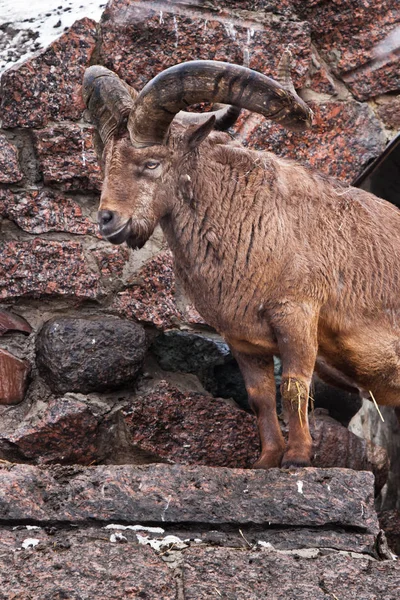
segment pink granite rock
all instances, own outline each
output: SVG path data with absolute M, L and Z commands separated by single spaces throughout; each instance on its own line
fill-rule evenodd
M 18 182 L 23 178 L 23 174 L 21 171 L 18 158 L 18 152 L 16 147 L 7 139 L 5 135 L 0 134 L 0 183 L 14 183 Z
M 243 141 L 251 147 L 274 152 L 281 156 L 298 160 L 304 164 L 350 183 L 356 175 L 360 173 L 365 165 L 381 153 L 386 144 L 386 138 L 381 125 L 371 110 L 367 105 L 354 102 L 338 102 L 332 101 L 320 104 L 310 103 L 315 115 L 313 126 L 310 131 L 298 133 L 289 131 L 260 117 L 251 116 L 250 127 L 244 122 L 239 128 L 239 134 Z
M 314 42 L 337 76 L 345 80 L 346 84 L 354 96 L 359 100 L 366 100 L 377 95 L 400 89 L 400 74 L 396 52 L 390 55 L 380 64 L 374 62 L 374 50 L 399 24 L 398 0 L 388 0 L 381 2 L 358 0 L 348 3 L 340 1 L 330 2 L 323 0 L 295 0 L 296 10 L 301 17 L 309 21 Z
M 100 191 L 102 179 L 100 169 L 94 149 L 92 137 L 93 128 L 80 126 L 75 124 L 63 124 L 40 130 L 34 131 L 35 144 L 38 157 L 39 167 L 43 175 L 45 185 L 54 185 L 66 190 Z
M 85 258 L 81 244 L 74 241 L 67 241 L 61 242 L 36 239 L 32 241 L 17 242 L 11 241 L 3 243 L 0 249 L 0 298 L 8 298 L 28 295 L 37 297 L 51 295 L 73 296 L 78 299 L 91 298 L 96 298 L 99 291 L 98 275 L 90 270 Z
M 192 305 L 185 303 L 183 307 L 177 305 L 175 283 L 175 277 L 173 269 L 173 259 L 170 250 L 161 253 L 146 263 L 131 279 L 129 287 L 116 295 L 111 308 L 119 314 L 155 325 L 158 329 L 167 329 L 180 324 L 206 324 L 202 318 Z
M 96 43 L 96 24 L 92 19 L 85 18 L 74 23 L 71 28 L 47 48 L 39 52 L 24 62 L 13 67 L 5 72 L 2 77 L 2 99 L 1 104 L 3 128 L 19 127 L 39 127 L 47 124 L 49 120 L 79 119 L 84 108 L 81 92 L 82 77 L 85 69 L 88 65 Z
M 232 9 L 237 7 L 231 5 L 228 16 L 222 12 L 221 17 L 217 11 L 204 13 L 201 9 L 205 7 L 175 2 L 173 8 L 167 2 L 161 9 L 148 3 L 132 2 L 128 0 L 114 0 L 107 5 L 101 20 L 101 33 L 100 62 L 115 71 L 132 85 L 140 89 L 159 72 L 168 67 L 186 60 L 199 59 L 221 60 L 241 64 L 248 59 L 250 67 L 269 75 L 275 72 L 283 49 L 291 44 L 295 58 L 294 77 L 296 84 L 300 86 L 304 83 L 310 59 L 309 23 L 264 15 L 261 11 L 254 15 L 249 12 L 239 18 Z
M 29 363 L 25 360 L 21 360 L 6 350 L 0 348 L 0 404 L 7 405 L 19 404 L 24 398 L 28 382 L 28 377 L 30 369 Z
M 81 207 L 76 200 L 61 193 L 49 190 L 40 190 L 21 192 L 15 192 L 11 190 L 0 189 L 0 216 L 12 221 L 24 231 L 34 234 L 38 234 L 57 231 L 83 235 L 88 234 L 93 235 L 97 234 L 97 226 L 89 218 L 84 216 Z

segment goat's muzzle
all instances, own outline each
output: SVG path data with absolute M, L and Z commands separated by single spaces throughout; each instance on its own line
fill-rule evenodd
M 108 241 L 113 244 L 118 245 L 124 242 L 133 249 L 138 249 L 142 248 L 153 232 L 154 227 L 145 220 L 135 220 L 129 219 L 124 221 L 117 212 L 106 210 L 100 210 L 98 213 L 98 222 L 101 235 Z

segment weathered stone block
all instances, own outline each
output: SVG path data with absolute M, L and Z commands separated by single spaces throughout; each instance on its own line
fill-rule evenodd
M 280 18 L 275 18 L 258 13 L 257 19 L 253 21 L 251 13 L 247 13 L 245 21 L 230 10 L 228 20 L 223 13 L 220 18 L 217 12 L 204 15 L 185 6 L 174 4 L 173 11 L 167 3 L 160 9 L 144 3 L 132 3 L 125 0 L 114 0 L 107 5 L 101 20 L 101 37 L 100 62 L 117 73 L 135 88 L 141 89 L 151 78 L 164 69 L 181 62 L 195 58 L 219 60 L 241 64 L 248 59 L 250 67 L 269 75 L 275 72 L 283 49 L 291 43 L 295 59 L 294 80 L 300 87 L 304 82 L 310 58 L 310 35 L 308 23 Z M 160 47 L 160 38 L 163 43 Z
M 34 414 L 20 424 L 11 435 L 3 436 L 0 443 L 6 441 L 7 448 L 11 442 L 13 452 L 18 454 L 19 460 L 34 461 L 40 464 L 58 463 L 63 464 L 84 464 L 88 465 L 104 458 L 100 452 L 101 431 L 100 427 L 103 417 L 100 410 L 92 410 L 89 404 L 81 398 L 72 395 L 61 398 L 51 399 L 40 414 Z M 12 456 L 2 453 L 6 457 L 12 459 Z
M 359 100 L 365 100 L 383 93 L 400 89 L 400 73 L 398 67 L 398 58 L 395 53 L 383 60 L 383 64 L 372 64 L 375 47 L 391 33 L 399 21 L 398 8 L 398 0 L 388 0 L 384 2 L 367 2 L 356 0 L 350 3 L 338 2 L 328 2 L 324 0 L 296 0 L 295 4 L 297 12 L 310 22 L 313 40 L 337 76 L 345 79 L 346 84 L 354 96 Z
M 84 70 L 89 63 L 96 41 L 96 24 L 92 19 L 84 18 L 77 22 L 65 33 L 48 47 L 23 63 L 11 68 L 2 75 L 1 97 L 2 120 L 4 128 L 21 127 L 37 127 L 46 125 L 49 120 L 79 119 L 84 108 L 81 92 L 81 87 Z
M 39 167 L 43 175 L 45 185 L 55 185 L 64 190 L 100 191 L 102 182 L 101 171 L 98 163 L 93 144 L 92 135 L 93 130 L 91 127 L 83 128 L 78 125 L 72 124 L 64 125 L 64 124 L 33 132 L 38 159 Z
M 137 398 L 125 410 L 125 420 L 132 443 L 163 457 L 178 463 L 241 468 L 249 467 L 257 460 L 259 452 L 259 440 L 255 418 L 243 411 L 222 400 L 198 393 L 183 393 L 163 381 L 151 392 Z
M 54 231 L 66 232 L 83 235 L 88 234 L 97 235 L 97 226 L 87 217 L 83 215 L 81 206 L 73 199 L 61 193 L 48 190 L 38 190 L 14 193 L 12 190 L 0 190 L 0 216 L 12 221 L 24 231 L 34 234 L 39 234 Z
M 248 550 L 244 559 L 243 552 L 233 549 L 201 548 L 193 548 L 184 553 L 185 600 L 208 600 L 211 593 L 224 598 L 250 600 L 257 598 L 265 598 L 276 600 L 327 600 L 331 598 L 346 598 L 346 600 L 375 600 L 379 598 L 395 599 L 398 592 L 398 583 L 400 576 L 400 565 L 393 561 L 380 562 L 365 558 L 352 559 L 351 555 L 343 555 L 331 553 L 327 556 L 318 553 L 310 554 L 293 551 L 288 554 L 275 552 L 270 549 L 260 552 Z
M 153 523 L 161 520 L 165 523 L 231 524 L 272 525 L 321 528 L 338 526 L 377 536 L 379 526 L 374 506 L 372 474 L 341 469 L 300 469 L 293 471 L 274 469 L 266 471 L 171 465 L 74 467 L 49 466 L 46 470 L 27 465 L 16 465 L 10 470 L 0 464 L 0 519 L 61 523 L 65 522 L 84 523 L 88 521 Z
M 0 404 L 7 405 L 12 405 L 20 403 L 24 398 L 28 382 L 28 377 L 30 370 L 30 365 L 28 361 L 19 359 L 9 352 L 0 348 Z
M 298 160 L 302 163 L 350 183 L 366 164 L 381 153 L 386 144 L 386 139 L 381 125 L 373 113 L 369 106 L 353 102 L 333 102 L 318 104 L 310 103 L 315 115 L 314 124 L 310 131 L 302 133 L 290 132 L 278 125 L 257 117 L 252 116 L 250 132 L 245 122 L 239 129 L 239 135 L 246 144 L 257 149 L 272 151 L 281 156 Z
M 18 158 L 18 152 L 16 147 L 10 142 L 7 139 L 4 135 L 0 134 L 0 183 L 15 183 L 19 181 L 23 178 L 23 174 L 21 171 Z
M 111 543 L 110 532 L 100 528 L 85 529 L 80 531 L 68 529 L 60 531 L 54 528 L 28 530 L 22 527 L 12 531 L 0 530 L 0 543 L 1 553 L 0 562 L 1 600 L 26 600 L 30 599 L 55 600 L 70 600 L 97 599 L 130 600 L 143 599 L 176 600 L 176 585 L 174 573 L 154 552 L 150 547 L 140 546 L 134 534 L 134 540 L 127 544 Z M 38 541 L 29 543 L 32 539 Z
M 73 296 L 80 299 L 97 297 L 99 288 L 97 275 L 90 271 L 85 259 L 81 244 L 69 241 L 62 242 L 38 240 L 23 242 L 12 241 L 3 243 L 0 247 L 0 298 L 4 299 L 13 297 L 24 296 L 56 295 Z
M 158 336 L 153 342 L 151 349 L 156 357 L 159 364 L 164 370 L 191 373 L 197 373 L 209 367 L 224 363 L 231 355 L 228 345 L 222 340 L 218 338 L 197 333 L 190 333 L 177 330 L 168 331 Z
M 144 329 L 140 325 L 124 320 L 108 317 L 92 319 L 78 319 L 65 317 L 48 321 L 42 328 L 37 337 L 36 344 L 36 358 L 39 371 L 54 392 L 61 393 L 72 391 L 86 393 L 128 387 L 133 385 L 140 370 L 146 350 L 146 342 Z
M 124 418 L 132 443 L 154 454 L 177 463 L 228 467 L 235 468 L 250 468 L 259 457 L 259 437 L 255 417 L 226 401 L 199 393 L 184 393 L 165 382 L 161 382 L 151 391 L 137 396 L 123 411 Z M 358 437 L 327 415 L 317 411 L 310 418 L 310 429 L 313 440 L 314 465 L 323 468 L 335 467 L 374 471 L 378 490 L 385 484 L 388 472 L 388 459 L 385 451 L 369 445 L 366 441 Z
M 20 332 L 28 335 L 32 332 L 32 328 L 28 322 L 24 318 L 3 309 L 0 309 L 0 336 L 4 334 L 9 332 L 14 331 Z

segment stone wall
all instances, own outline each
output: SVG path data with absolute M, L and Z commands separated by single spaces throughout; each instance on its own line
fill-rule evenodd
M 231 396 L 238 387 L 237 374 L 228 350 L 187 303 L 176 285 L 170 255 L 158 231 L 140 252 L 111 246 L 100 239 L 94 222 L 102 176 L 93 150 L 92 127 L 83 109 L 81 83 L 85 67 L 96 62 L 106 65 L 139 90 L 157 72 L 180 61 L 197 58 L 247 62 L 249 66 L 274 77 L 282 50 L 290 44 L 294 57 L 294 82 L 315 112 L 315 126 L 307 133 L 292 133 L 246 112 L 235 129 L 242 143 L 275 151 L 350 182 L 379 153 L 399 126 L 390 107 L 399 102 L 400 74 L 395 58 L 374 69 L 369 68 L 373 48 L 399 22 L 396 0 L 382 2 L 354 0 L 347 9 L 342 3 L 319 0 L 172 2 L 111 0 L 98 24 L 88 18 L 78 21 L 52 45 L 3 74 L 1 85 L 0 176 L 1 243 L 0 248 L 0 412 L 1 426 L 0 451 L 3 459 L 32 463 L 149 462 L 159 460 L 224 466 L 249 467 L 259 451 L 254 418 L 231 403 L 209 394 Z M 370 468 L 385 474 L 386 459 L 367 449 L 368 444 L 319 414 L 313 426 L 315 444 L 327 444 L 318 465 Z M 166 330 L 173 330 L 175 365 L 163 363 Z M 196 348 L 194 363 L 181 366 L 188 347 Z M 338 456 L 331 441 L 343 438 Z M 234 398 L 245 407 L 245 393 Z M 184 331 L 195 329 L 197 337 Z

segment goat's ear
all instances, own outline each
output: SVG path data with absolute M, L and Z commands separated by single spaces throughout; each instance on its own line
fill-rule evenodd
M 203 124 L 190 127 L 185 134 L 184 143 L 186 146 L 187 151 L 193 151 L 209 134 L 213 130 L 215 123 L 216 118 L 213 114 L 209 119 L 204 122 Z

